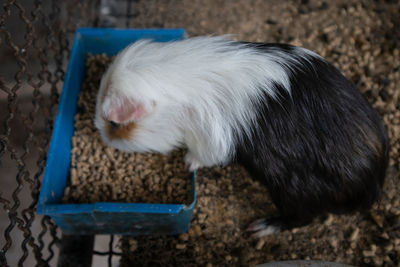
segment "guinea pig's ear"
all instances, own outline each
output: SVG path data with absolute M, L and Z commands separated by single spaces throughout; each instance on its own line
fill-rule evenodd
M 104 113 L 107 119 L 114 122 L 118 123 L 122 123 L 139 119 L 146 113 L 144 106 L 140 103 L 134 100 L 128 98 L 124 96 L 116 99 L 116 98 L 104 103 L 103 108 Z

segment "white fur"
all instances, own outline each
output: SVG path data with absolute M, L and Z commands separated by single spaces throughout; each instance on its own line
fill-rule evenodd
M 271 225 L 268 224 L 265 219 L 259 219 L 250 224 L 246 230 L 246 231 L 251 232 L 252 232 L 251 236 L 254 238 L 260 238 L 264 236 L 271 235 L 277 233 L 279 233 L 281 230 L 279 226 Z
M 254 105 L 262 100 L 264 91 L 273 98 L 278 99 L 278 95 L 273 85 L 274 82 L 281 85 L 290 93 L 289 75 L 294 64 L 300 64 L 296 58 L 277 50 L 268 54 L 262 53 L 244 44 L 239 46 L 222 37 L 198 37 L 180 41 L 165 43 L 153 43 L 149 41 L 139 41 L 124 49 L 116 58 L 102 79 L 97 104 L 95 122 L 105 140 L 104 131 L 104 122 L 100 115 L 106 115 L 111 100 L 116 101 L 122 97 L 127 97 L 143 104 L 147 112 L 144 117 L 134 122 L 138 125 L 131 140 L 116 140 L 108 143 L 118 148 L 129 151 L 154 151 L 166 153 L 177 147 L 186 146 L 189 152 L 185 159 L 190 169 L 228 163 L 235 151 L 235 143 L 246 134 L 250 134 L 253 129 L 249 126 L 255 119 Z M 306 54 L 312 55 L 302 48 L 298 55 Z M 100 103 L 101 95 L 105 95 L 104 103 Z

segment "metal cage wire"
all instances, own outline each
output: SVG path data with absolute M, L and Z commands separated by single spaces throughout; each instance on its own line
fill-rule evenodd
M 0 53 L 5 59 L 0 70 L 0 119 L 3 123 L 0 127 L 0 168 L 2 180 L 11 183 L 12 191 L 0 188 L 1 217 L 9 223 L 1 228 L 3 235 L 0 253 L 0 266 L 24 266 L 30 256 L 38 266 L 48 266 L 54 262 L 57 248 L 60 243 L 60 234 L 55 225 L 48 216 L 41 217 L 34 214 L 39 194 L 41 179 L 45 166 L 47 150 L 60 91 L 62 86 L 73 37 L 76 27 L 94 27 L 98 26 L 115 27 L 129 27 L 131 19 L 135 16 L 132 12 L 133 1 L 112 1 L 106 0 L 74 1 L 8 0 L 2 6 L 0 13 Z M 108 255 L 108 264 L 111 265 L 111 256 L 119 254 L 113 250 L 114 236 L 110 237 L 109 251 L 104 252 L 92 251 L 97 255 Z M 10 250 L 14 247 L 19 253 L 19 259 L 10 256 Z M 118 13 L 116 4 L 125 7 L 123 12 Z M 31 196 L 26 200 L 22 200 L 26 193 Z M 15 236 L 22 235 L 21 241 Z M 38 225 L 33 232 L 33 224 Z

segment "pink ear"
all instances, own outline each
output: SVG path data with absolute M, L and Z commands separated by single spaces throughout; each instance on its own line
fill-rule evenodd
M 108 108 L 108 112 L 106 112 L 108 120 L 113 121 L 117 123 L 122 123 L 138 119 L 142 117 L 145 113 L 145 112 L 144 108 L 142 104 L 124 97 L 118 100 L 114 101 L 111 101 L 111 102 Z

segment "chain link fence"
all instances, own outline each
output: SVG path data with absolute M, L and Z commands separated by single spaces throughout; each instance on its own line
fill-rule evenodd
M 133 1 L 109 1 L 105 0 L 77 1 L 8 0 L 3 2 L 0 12 L 0 56 L 1 60 L 0 73 L 0 195 L 0 229 L 2 233 L 0 245 L 0 266 L 54 266 L 57 261 L 61 239 L 61 233 L 49 217 L 36 216 L 35 212 L 54 118 L 59 96 L 62 86 L 74 33 L 77 27 L 129 27 L 129 21 L 133 18 L 132 9 Z M 108 262 L 111 266 L 111 256 L 119 253 L 113 251 L 114 238 L 110 237 L 109 252 L 93 252 L 98 255 L 109 255 Z

